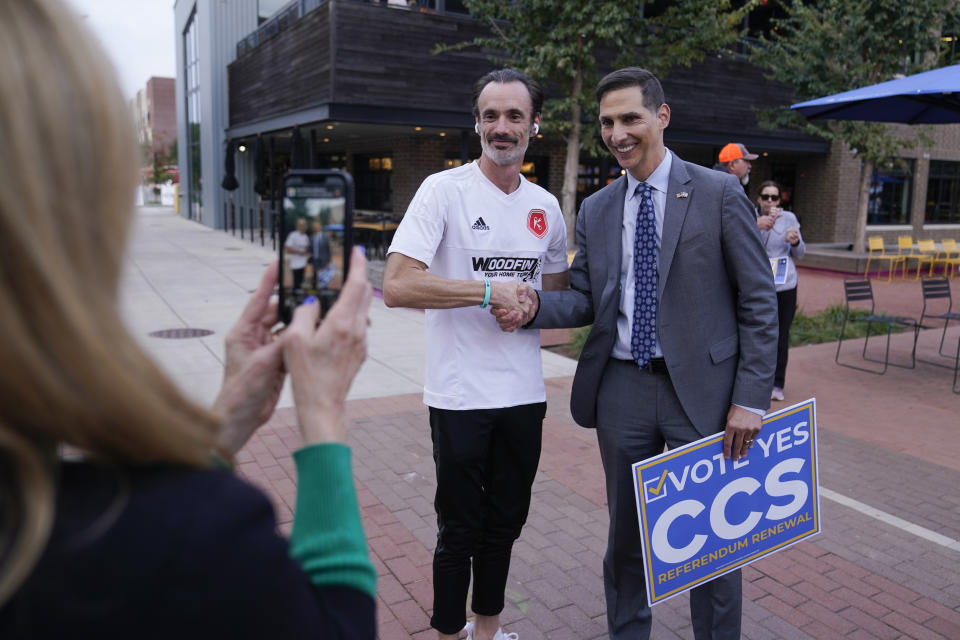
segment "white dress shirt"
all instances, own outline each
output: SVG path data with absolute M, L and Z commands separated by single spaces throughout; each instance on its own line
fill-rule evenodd
M 627 183 L 621 239 L 622 247 L 622 256 L 620 280 L 622 284 L 617 325 L 617 339 L 611 355 L 617 359 L 633 360 L 631 349 L 631 338 L 635 300 L 634 249 L 637 217 L 640 204 L 640 197 L 636 190 L 639 180 L 627 171 Z M 672 154 L 668 149 L 663 160 L 645 182 L 653 188 L 651 193 L 655 215 L 656 240 L 659 268 L 659 253 L 662 242 L 662 235 L 666 197 L 673 158 Z M 662 357 L 662 350 L 657 335 L 654 357 Z

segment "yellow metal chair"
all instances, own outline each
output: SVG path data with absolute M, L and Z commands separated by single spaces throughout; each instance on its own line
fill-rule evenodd
M 957 267 L 960 267 L 960 247 L 955 239 L 942 239 L 941 244 L 943 249 L 942 256 L 937 262 L 944 265 L 944 275 L 950 277 L 957 272 Z
M 918 252 L 912 257 L 917 261 L 916 268 L 915 280 L 919 279 L 921 267 L 925 264 L 929 264 L 927 276 L 932 276 L 935 264 L 937 263 L 940 256 L 940 252 L 936 247 L 934 240 L 930 239 L 918 240 Z
M 864 277 L 869 278 L 871 261 L 877 261 L 879 264 L 886 260 L 888 269 L 888 277 L 887 281 L 890 282 L 896 269 L 897 264 L 905 265 L 905 258 L 897 254 L 892 254 L 886 253 L 882 236 L 870 236 L 868 239 L 868 257 Z M 879 267 L 877 273 L 879 276 Z
M 916 258 L 919 254 L 915 251 L 913 238 L 909 235 L 902 235 L 898 237 L 898 254 L 902 259 L 901 279 L 906 279 L 906 275 L 909 267 L 909 261 Z

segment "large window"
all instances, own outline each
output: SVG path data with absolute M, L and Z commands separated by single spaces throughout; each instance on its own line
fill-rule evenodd
M 354 155 L 354 162 L 355 198 L 356 208 L 379 211 L 392 211 L 392 191 L 391 187 L 392 157 L 386 153 L 381 155 Z
M 927 188 L 925 222 L 930 223 L 960 223 L 960 162 L 931 160 Z
M 201 120 L 199 80 L 197 13 L 195 9 L 188 21 L 183 35 L 184 51 L 184 74 L 187 124 L 186 131 L 187 137 L 188 185 L 187 193 L 188 203 L 188 217 L 195 220 L 201 219 L 203 206 L 202 191 L 201 142 L 200 138 Z
M 621 168 L 612 158 L 606 156 L 598 159 L 590 158 L 582 161 L 578 166 L 578 176 L 576 201 L 578 209 L 584 199 L 618 178 L 622 173 Z
M 549 156 L 527 156 L 521 166 L 521 172 L 527 180 L 542 187 L 547 188 L 549 180 Z
M 288 5 L 291 4 L 291 0 L 258 0 L 258 24 L 261 24 L 275 15 Z
M 904 225 L 910 223 L 912 191 L 912 179 L 914 163 L 913 159 L 905 159 L 905 167 L 894 163 L 889 163 L 875 168 L 872 176 L 868 208 L 868 225 Z

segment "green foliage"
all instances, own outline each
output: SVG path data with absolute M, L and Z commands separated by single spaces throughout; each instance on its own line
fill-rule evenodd
M 571 340 L 569 347 L 571 353 L 576 354 L 571 356 L 578 359 L 587 338 L 592 327 L 592 325 L 587 325 L 587 326 L 576 328 L 571 331 Z
M 793 347 L 838 341 L 844 310 L 843 305 L 833 305 L 814 315 L 808 316 L 797 310 L 790 332 L 790 346 Z M 866 337 L 867 324 L 861 320 L 869 313 L 864 310 L 853 310 L 844 332 L 844 340 Z M 571 358 L 578 359 L 591 327 L 587 326 L 571 330 L 571 341 L 566 350 L 566 354 Z M 874 324 L 871 330 L 871 335 L 876 335 L 880 332 L 886 334 L 887 327 Z M 902 327 L 894 326 L 893 333 L 902 332 Z
M 793 85 L 796 101 L 804 101 L 893 79 L 897 74 L 912 74 L 934 66 L 941 46 L 940 29 L 951 12 L 947 2 L 903 2 L 899 0 L 822 0 L 812 3 L 801 0 L 783 0 L 781 5 L 787 17 L 773 21 L 775 29 L 751 54 L 751 61 L 764 69 L 769 79 Z M 885 124 L 854 121 L 808 121 L 785 105 L 780 109 L 758 111 L 758 121 L 768 127 L 787 126 L 850 145 L 865 161 L 881 164 L 898 155 L 900 149 L 930 142 L 924 130 L 916 130 L 917 138 L 905 140 L 897 136 Z
M 833 305 L 812 316 L 806 316 L 799 309 L 795 316 L 790 332 L 790 347 L 830 342 L 838 340 L 844 313 L 844 305 Z M 853 310 L 844 332 L 844 339 L 860 338 L 866 336 L 868 325 L 861 319 L 869 314 L 867 310 Z M 875 335 L 879 332 L 886 333 L 887 327 L 874 324 L 871 329 L 871 335 Z M 897 333 L 904 329 L 895 325 L 892 332 Z
M 178 140 L 174 139 L 170 144 L 167 149 L 166 158 L 166 163 L 172 165 L 177 165 L 178 161 Z
M 742 7 L 733 9 L 730 0 L 676 0 L 666 11 L 652 17 L 644 15 L 644 8 L 654 3 L 609 0 L 464 0 L 472 16 L 488 24 L 494 35 L 448 46 L 436 46 L 435 53 L 478 47 L 496 52 L 489 58 L 496 63 L 509 65 L 530 75 L 551 89 L 543 111 L 544 129 L 566 137 L 573 129 L 572 115 L 585 122 L 596 123 L 596 105 L 594 91 L 598 78 L 597 56 L 603 51 L 612 52 L 615 66 L 643 66 L 661 77 L 672 68 L 691 65 L 713 51 L 733 43 L 739 36 L 743 15 L 760 0 L 750 0 Z M 593 155 L 602 152 L 596 136 L 585 135 L 585 150 Z

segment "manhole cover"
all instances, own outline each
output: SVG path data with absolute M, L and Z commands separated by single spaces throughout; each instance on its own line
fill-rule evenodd
M 224 249 L 227 251 L 240 251 L 243 249 L 239 247 L 225 247 Z
M 202 337 L 210 335 L 214 333 L 212 330 L 191 328 L 179 328 L 175 329 L 169 329 L 154 331 L 147 334 L 151 337 L 170 339 L 182 339 Z

